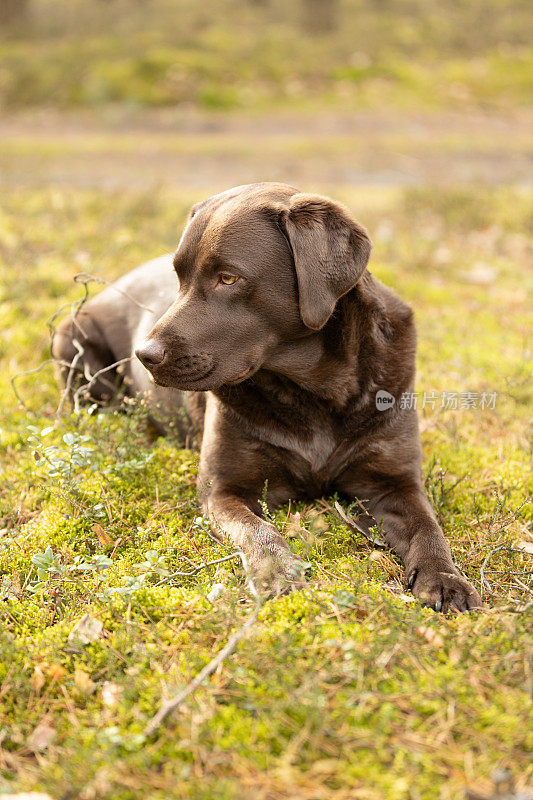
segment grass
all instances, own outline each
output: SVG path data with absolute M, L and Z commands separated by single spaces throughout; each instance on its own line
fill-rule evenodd
M 368 226 L 375 242 L 372 271 L 414 305 L 419 328 L 418 391 L 497 392 L 495 409 L 443 410 L 427 406 L 420 410 L 426 485 L 460 566 L 485 597 L 485 611 L 449 618 L 425 609 L 401 592 L 401 565 L 390 552 L 378 552 L 349 532 L 332 510 L 331 500 L 282 508 L 275 517 L 296 551 L 314 564 L 314 576 L 306 589 L 266 603 L 252 632 L 198 692 L 148 741 L 141 734 L 164 694 L 177 692 L 199 671 L 249 615 L 254 605 L 237 561 L 206 569 L 193 578 L 169 579 L 166 574 L 225 554 L 196 524 L 195 455 L 149 433 L 143 408 L 54 421 L 58 395 L 49 366 L 16 384 L 29 409 L 16 403 L 9 376 L 36 367 L 47 355 L 46 319 L 63 303 L 81 296 L 71 277 L 84 269 L 110 279 L 144 260 L 174 247 L 194 190 L 107 193 L 73 188 L 4 190 L 0 220 L 2 342 L 0 346 L 0 436 L 3 469 L 0 490 L 0 570 L 3 577 L 0 684 L 2 790 L 44 790 L 55 798 L 242 798 L 361 798 L 365 800 L 449 800 L 463 796 L 465 785 L 488 791 L 492 769 L 509 765 L 522 787 L 530 780 L 531 621 L 530 556 L 507 548 L 528 540 L 527 442 L 530 360 L 526 333 L 530 319 L 527 291 L 528 239 L 533 203 L 528 189 L 479 188 L 346 189 L 337 193 Z M 69 633 L 86 612 L 102 623 L 102 635 L 84 646 L 69 641 Z M 59 475 L 50 474 L 45 448 L 60 446 L 65 462 Z M 214 583 L 224 583 L 225 592 L 212 604 L 205 598 Z M 288 513 L 301 513 L 302 529 L 296 537 Z M 481 584 L 480 568 L 494 549 L 484 572 L 492 590 Z
M 0 43 L 0 106 L 10 113 L 2 127 L 0 226 L 0 449 L 0 792 L 43 790 L 55 799 L 118 800 L 178 798 L 280 800 L 456 800 L 468 786 L 489 795 L 493 769 L 508 766 L 522 788 L 531 783 L 531 556 L 518 548 L 531 540 L 528 484 L 531 387 L 529 243 L 533 206 L 527 167 L 531 59 L 528 3 L 522 0 L 492 0 L 488 5 L 453 0 L 339 0 L 337 26 L 330 32 L 311 31 L 300 0 L 213 0 L 207 5 L 188 0 L 143 3 L 33 0 L 29 19 L 2 32 Z M 418 382 L 425 484 L 460 567 L 484 596 L 485 610 L 467 616 L 443 617 L 423 608 L 403 592 L 401 564 L 389 551 L 376 551 L 346 528 L 333 511 L 332 498 L 281 508 L 275 518 L 294 551 L 313 564 L 313 578 L 304 590 L 265 603 L 250 634 L 206 683 L 149 739 L 142 732 L 164 697 L 185 687 L 252 613 L 254 605 L 238 561 L 228 561 L 187 577 L 169 577 L 226 554 L 199 525 L 195 491 L 196 455 L 150 433 L 142 405 L 117 413 L 54 417 L 59 397 L 49 365 L 18 378 L 16 399 L 9 378 L 37 367 L 48 356 L 47 318 L 82 295 L 72 276 L 84 270 L 111 280 L 142 261 L 174 248 L 189 205 L 215 190 L 266 174 L 335 194 L 368 226 L 375 244 L 371 270 L 414 305 L 419 329 Z M 477 392 L 477 408 L 441 409 L 442 392 Z M 90 622 L 87 644 L 72 633 L 86 614 Z M 495 408 L 480 408 L 480 397 L 496 392 Z M 206 598 L 215 583 L 226 587 L 213 603 Z M 492 182 L 457 187 L 453 183 L 474 178 Z M 399 189 L 414 177 L 428 188 Z
M 181 0 L 178 10 L 173 0 L 151 0 L 149 5 L 123 0 L 105 3 L 58 0 L 33 0 L 30 15 L 17 26 L 7 27 L 0 43 L 0 105 L 7 109 L 42 106 L 74 108 L 119 104 L 132 108 L 162 106 L 197 107 L 210 110 L 293 108 L 460 108 L 472 107 L 509 111 L 531 100 L 531 47 L 527 35 L 531 14 L 527 0 L 496 0 L 483 4 L 452 0 L 437 3 L 424 0 L 341 0 L 332 30 L 318 31 L 309 29 L 317 14 L 306 10 L 306 0 L 213 0 L 201 6 L 193 0 Z

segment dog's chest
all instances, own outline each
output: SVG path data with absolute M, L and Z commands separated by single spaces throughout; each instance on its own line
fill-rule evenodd
M 276 449 L 286 469 L 290 471 L 298 483 L 327 484 L 330 470 L 338 452 L 342 433 L 342 425 L 333 416 L 327 404 L 318 399 L 272 379 L 263 379 L 261 384 L 254 382 L 229 398 L 233 423 L 253 439 Z
M 263 435 L 268 442 L 276 447 L 279 447 L 305 462 L 312 473 L 317 473 L 323 470 L 338 445 L 330 423 L 325 419 L 314 418 L 309 420 L 305 429 L 300 429 L 296 424 L 292 430 L 280 429 L 275 426 L 270 427 L 263 431 Z

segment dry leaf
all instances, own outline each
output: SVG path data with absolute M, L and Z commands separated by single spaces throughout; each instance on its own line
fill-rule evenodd
M 226 588 L 224 584 L 220 583 L 215 583 L 209 592 L 206 596 L 207 600 L 211 603 L 214 603 L 224 592 Z
M 39 694 L 45 683 L 46 679 L 42 669 L 40 665 L 36 665 L 30 680 L 31 687 L 36 692 L 34 693 Z
M 49 664 L 46 669 L 46 675 L 51 682 L 57 682 L 63 679 L 66 674 L 66 669 L 60 665 L 55 663 Z
M 13 599 L 17 599 L 20 594 L 20 582 L 15 580 L 7 575 L 3 575 L 0 591 L 0 598 L 4 600 Z
M 289 519 L 285 531 L 285 535 L 289 538 L 294 538 L 298 537 L 298 533 L 301 527 L 301 516 L 299 512 L 294 513 L 296 514 L 290 514 Z
M 328 529 L 328 525 L 324 516 L 322 513 L 315 513 L 310 515 L 309 526 L 309 532 L 315 536 L 320 535 L 324 535 Z
M 398 599 L 399 599 L 404 602 L 409 603 L 416 602 L 416 598 L 414 596 L 405 594 L 406 593 L 400 593 L 396 595 Z
M 103 628 L 103 623 L 98 619 L 86 613 L 72 629 L 68 637 L 68 644 L 75 648 L 86 645 L 97 640 L 101 636 Z
M 358 521 L 347 515 L 341 505 L 336 500 L 334 504 L 335 509 L 345 524 L 353 531 L 362 534 L 366 539 L 377 547 L 386 548 L 387 544 L 383 538 L 377 534 L 371 531 L 366 529 L 360 521 Z
M 92 531 L 96 534 L 101 544 L 105 547 L 109 547 L 114 545 L 114 540 L 104 529 L 99 523 L 95 523 L 92 527 Z
M 91 679 L 88 673 L 84 670 L 80 668 L 76 668 L 74 675 L 74 682 L 77 689 L 83 696 L 88 697 L 94 692 L 96 685 Z
M 35 751 L 42 751 L 47 749 L 56 736 L 56 731 L 49 725 L 47 721 L 43 721 L 36 726 L 36 727 L 30 735 L 27 742 L 30 748 Z
M 433 628 L 425 626 L 419 626 L 416 631 L 418 636 L 425 639 L 428 643 L 433 645 L 437 647 L 442 647 L 444 644 L 444 640 Z
M 405 594 L 402 589 L 401 585 L 395 581 L 389 581 L 383 584 L 383 588 L 392 593 L 396 597 L 403 602 L 409 603 L 416 602 L 416 598 L 411 595 Z
M 533 541 L 521 541 L 517 543 L 516 543 L 515 547 L 523 551 L 528 554 L 533 554 Z

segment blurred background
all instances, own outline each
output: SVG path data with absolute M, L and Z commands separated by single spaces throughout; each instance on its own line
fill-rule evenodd
M 420 382 L 432 387 L 497 386 L 525 394 L 524 337 L 527 302 L 525 280 L 532 260 L 528 235 L 533 205 L 531 157 L 533 51 L 530 45 L 532 14 L 529 0 L 183 0 L 0 0 L 0 323 L 5 332 L 0 344 L 0 359 L 4 359 L 7 398 L 14 402 L 8 376 L 33 367 L 48 354 L 47 318 L 81 290 L 72 277 L 82 270 L 111 280 L 149 258 L 175 249 L 190 204 L 233 185 L 262 180 L 279 180 L 341 199 L 370 231 L 374 244 L 371 269 L 415 306 L 420 332 Z M 27 385 L 41 388 L 31 399 L 41 409 L 45 397 L 55 404 L 55 383 L 44 372 L 25 378 Z M 499 339 L 503 323 L 507 339 Z
M 0 79 L 1 135 L 0 181 L 6 185 L 46 183 L 113 188 L 168 184 L 214 189 L 258 179 L 282 179 L 305 187 L 367 184 L 410 185 L 431 182 L 529 182 L 531 118 L 528 109 L 532 86 L 531 3 L 526 0 L 185 0 L 0 0 Z

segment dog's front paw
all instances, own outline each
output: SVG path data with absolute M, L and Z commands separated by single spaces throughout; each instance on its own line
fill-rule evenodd
M 425 604 L 439 612 L 456 611 L 462 612 L 481 607 L 482 603 L 480 596 L 471 584 L 463 577 L 459 573 L 453 564 L 448 565 L 434 566 L 425 565 L 418 567 L 411 568 L 407 575 L 407 584 L 413 594 Z
M 278 531 L 271 529 L 262 536 L 260 540 L 256 542 L 252 552 L 249 556 L 249 565 L 252 577 L 259 591 L 270 596 L 285 594 L 304 585 L 309 568 L 309 564 L 303 562 L 293 554 L 286 542 Z

